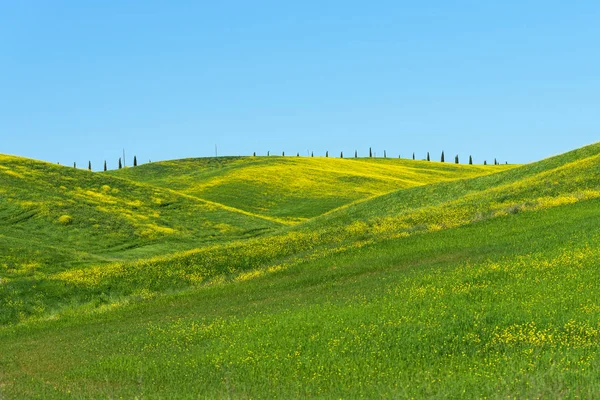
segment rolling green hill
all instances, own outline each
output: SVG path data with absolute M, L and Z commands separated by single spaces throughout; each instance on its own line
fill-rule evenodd
M 529 165 L 513 167 L 477 167 L 383 159 L 234 158 L 173 161 L 97 174 L 7 157 L 0 159 L 0 238 L 3 260 L 18 240 L 26 243 L 18 253 L 20 267 L 4 266 L 0 273 L 0 391 L 6 398 L 133 397 L 207 398 L 308 397 L 333 398 L 439 398 L 592 398 L 600 392 L 600 276 L 597 262 L 600 250 L 600 143 Z M 145 200 L 130 209 L 149 217 L 156 225 L 190 233 L 144 237 L 135 223 L 115 230 L 123 237 L 103 243 L 103 234 L 81 241 L 59 229 L 70 227 L 87 217 L 96 203 L 51 208 L 20 219 L 24 201 L 43 203 L 79 201 L 79 189 L 92 190 L 100 184 L 118 188 L 116 210 L 130 210 L 126 203 L 164 194 L 178 203 L 172 212 Z M 239 231 L 217 230 L 204 235 L 194 225 L 207 218 L 216 225 L 226 216 Z M 40 178 L 19 182 L 32 171 L 51 169 L 57 175 L 29 192 L 26 188 Z M 30 268 L 45 257 L 55 257 L 60 267 Z M 195 221 L 187 211 L 193 206 L 210 209 Z M 139 245 L 137 254 L 126 248 L 128 231 Z M 57 226 L 47 238 L 32 231 Z M 83 223 L 78 233 L 91 235 L 93 226 Z M 73 217 L 68 225 L 55 224 L 63 214 Z M 55 240 L 61 252 L 49 256 Z M 62 176 L 78 181 L 67 187 Z
M 492 167 L 459 165 L 447 163 L 418 162 L 398 159 L 361 158 L 357 159 L 290 157 L 228 157 L 222 158 L 189 159 L 152 163 L 134 168 L 129 168 L 108 172 L 112 175 L 171 189 L 200 198 L 217 202 L 255 213 L 276 218 L 282 222 L 295 223 L 307 220 L 344 205 L 401 189 L 444 181 L 472 177 L 491 173 L 506 169 L 513 166 L 496 166 Z
M 71 262 L 80 258 L 101 259 L 137 258 L 149 254 L 166 253 L 168 248 L 179 249 L 201 244 L 223 241 L 255 235 L 259 232 L 277 228 L 280 224 L 266 217 L 253 215 L 244 211 L 204 201 L 166 189 L 151 187 L 104 175 L 11 156 L 0 156 L 0 232 L 11 245 L 2 249 L 2 257 L 11 252 L 17 257 L 32 247 L 45 246 L 64 253 Z M 40 250 L 39 255 L 43 257 L 48 252 Z M 23 258 L 35 257 L 34 252 Z

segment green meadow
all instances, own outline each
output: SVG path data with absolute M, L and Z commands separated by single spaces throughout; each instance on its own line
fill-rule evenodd
M 227 157 L 165 161 L 107 172 L 91 172 L 0 154 L 0 398 L 597 398 L 600 391 L 600 144 L 593 145 L 527 165 L 482 166 L 383 158 Z

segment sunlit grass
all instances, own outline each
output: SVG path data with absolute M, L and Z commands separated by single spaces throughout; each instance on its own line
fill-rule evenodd
M 593 398 L 600 390 L 598 381 L 600 318 L 598 259 L 600 255 L 600 144 L 518 168 L 469 166 L 399 160 L 280 158 L 183 160 L 118 171 L 125 179 L 1 156 L 0 183 L 0 395 L 8 398 L 123 397 L 284 398 L 313 397 L 336 398 Z M 280 194 L 267 204 L 260 199 L 261 191 Z M 300 208 L 289 207 L 290 202 L 305 201 Z M 229 202 L 235 192 L 239 203 Z

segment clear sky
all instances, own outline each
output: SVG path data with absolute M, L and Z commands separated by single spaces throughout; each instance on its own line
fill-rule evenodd
M 422 159 L 428 150 L 436 160 L 443 149 L 448 159 L 458 153 L 464 161 L 472 153 L 475 161 L 529 162 L 600 140 L 600 1 L 570 1 L 350 1 L 305 0 L 301 1 L 126 1 L 23 1 L 0 2 L 0 152 L 82 166 L 90 159 L 97 170 L 105 158 L 114 169 L 122 148 L 142 161 L 213 155 L 216 143 L 220 154 L 237 155 L 312 151 L 316 154 L 367 153 L 370 145 L 380 156 L 386 149 L 389 156 L 409 156 L 414 151 Z

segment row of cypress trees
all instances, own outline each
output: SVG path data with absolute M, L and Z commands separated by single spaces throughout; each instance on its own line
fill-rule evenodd
M 118 169 L 122 169 L 123 167 L 122 159 L 120 157 L 118 160 Z M 440 161 L 445 163 L 445 154 L 442 150 Z M 133 161 L 133 166 L 135 167 L 138 165 L 136 156 L 134 156 Z M 373 159 L 373 153 L 372 148 L 369 148 L 369 157 Z M 470 154 L 468 164 L 473 166 L 473 160 Z M 455 157 L 455 164 L 459 164 L 459 157 L 457 154 Z M 107 163 L 105 159 L 103 170 L 107 172 Z M 430 153 L 427 152 L 426 160 L 431 161 Z M 92 170 L 91 160 L 88 163 L 88 170 Z M 354 158 L 358 158 L 358 153 L 355 149 Z M 415 154 L 413 151 L 412 156 L 412 160 L 416 160 Z M 499 165 L 497 159 L 494 159 L 494 165 Z M 327 158 L 329 157 L 329 153 L 330 152 L 326 151 L 325 156 Z M 384 149 L 384 158 L 387 158 L 387 153 Z M 343 152 L 340 153 L 340 158 L 344 158 Z M 77 168 L 75 161 L 72 167 Z M 266 156 L 270 156 L 270 151 L 268 151 Z M 311 152 L 311 157 L 314 157 L 314 152 Z M 254 152 L 252 156 L 256 157 L 256 152 Z M 488 160 L 484 161 L 484 165 L 487 165 L 487 161 Z M 282 152 L 282 156 L 285 156 L 285 152 Z M 299 151 L 296 156 L 300 157 Z M 398 158 L 401 158 L 399 154 Z
M 118 169 L 122 169 L 123 167 L 122 159 L 120 157 L 118 160 Z M 135 167 L 138 165 L 136 156 L 134 156 L 133 163 L 133 167 Z M 92 171 L 92 166 L 91 161 L 88 161 L 88 170 Z M 107 171 L 107 162 L 105 159 L 103 169 L 105 171 Z M 76 168 L 77 168 L 76 162 L 74 162 L 73 167 Z
M 445 162 L 445 154 L 443 150 L 441 154 L 440 162 Z M 460 163 L 459 157 L 457 154 L 454 159 L 455 165 Z M 473 166 L 473 159 L 470 154 L 468 164 Z M 373 154 L 372 148 L 369 148 L 369 158 L 373 158 Z M 427 151 L 426 160 L 431 161 L 430 153 Z M 412 160 L 417 160 L 414 151 L 412 154 Z M 358 158 L 358 153 L 355 149 L 354 158 Z M 329 151 L 325 151 L 325 157 L 328 158 L 329 156 Z M 499 165 L 497 159 L 494 159 L 494 165 Z M 384 149 L 384 158 L 387 158 L 387 153 Z M 340 153 L 340 158 L 344 158 L 343 152 Z M 270 156 L 270 151 L 268 151 L 266 156 Z M 256 157 L 256 152 L 254 152 L 252 157 Z M 310 157 L 314 157 L 314 152 L 312 152 Z M 300 153 L 297 153 L 296 157 L 300 157 Z M 484 165 L 487 165 L 487 161 L 488 160 L 484 161 Z M 285 156 L 285 152 L 282 152 L 282 156 Z M 401 158 L 400 154 L 397 158 Z

